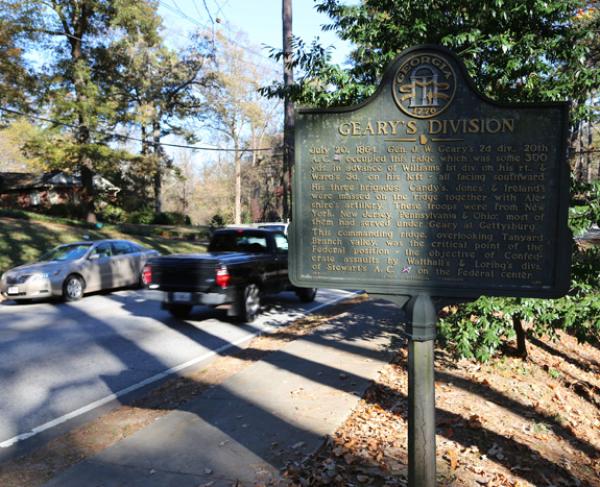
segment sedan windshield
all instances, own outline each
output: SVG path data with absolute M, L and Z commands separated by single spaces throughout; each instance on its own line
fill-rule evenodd
M 92 244 L 76 244 L 60 246 L 53 249 L 40 257 L 40 261 L 69 261 L 78 259 L 82 257 L 88 251 Z

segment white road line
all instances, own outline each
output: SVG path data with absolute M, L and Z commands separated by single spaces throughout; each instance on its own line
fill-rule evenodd
M 249 334 L 231 343 L 229 343 L 195 358 L 154 375 L 142 381 L 127 387 L 43 424 L 35 427 L 27 433 L 23 433 L 13 437 L 0 443 L 0 448 L 7 448 L 21 441 L 25 440 L 68 421 L 91 411 L 121 397 L 167 377 L 173 374 L 210 358 L 242 343 L 266 331 L 269 332 L 277 328 L 269 325 L 267 321 L 262 329 Z M 325 307 L 347 299 L 359 293 L 353 292 L 344 292 L 344 294 L 306 310 L 297 316 L 297 319 L 308 314 L 313 313 Z

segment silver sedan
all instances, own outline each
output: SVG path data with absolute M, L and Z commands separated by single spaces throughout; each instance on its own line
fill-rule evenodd
M 16 267 L 5 272 L 0 279 L 0 293 L 8 299 L 21 300 L 58 296 L 68 301 L 80 300 L 84 293 L 133 285 L 142 285 L 142 271 L 147 259 L 159 255 L 157 251 L 145 248 L 133 242 L 125 240 L 99 240 L 73 243 L 59 246 L 40 257 L 39 262 Z

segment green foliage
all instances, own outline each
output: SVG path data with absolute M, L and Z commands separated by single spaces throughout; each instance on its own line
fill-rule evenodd
M 250 211 L 248 210 L 242 210 L 241 215 L 241 222 L 245 224 L 248 224 L 253 222 L 252 216 Z
M 589 228 L 594 224 L 600 225 L 600 181 L 596 181 L 592 183 L 584 183 L 572 179 L 571 202 L 569 210 L 569 226 L 574 236 L 580 236 Z
M 385 68 L 403 49 L 420 44 L 438 44 L 449 48 L 460 56 L 481 92 L 496 100 L 517 102 L 534 101 L 574 100 L 573 121 L 589 119 L 594 114 L 584 102 L 600 84 L 600 71 L 591 61 L 591 44 L 596 43 L 594 31 L 577 11 L 586 5 L 582 0 L 558 0 L 543 2 L 524 2 L 517 0 L 474 2 L 470 0 L 451 0 L 412 2 L 397 0 L 364 0 L 357 4 L 347 5 L 340 0 L 317 0 L 317 10 L 330 16 L 331 22 L 324 30 L 335 31 L 342 39 L 352 42 L 355 47 L 351 53 L 348 65 L 343 67 L 330 64 L 330 49 L 321 46 L 318 39 L 309 45 L 296 40 L 293 62 L 300 70 L 297 82 L 289 94 L 302 104 L 322 106 L 344 105 L 360 101 L 373 92 Z M 284 90 L 281 85 L 274 85 L 262 90 L 267 95 L 281 96 Z M 273 52 L 275 58 L 283 53 Z
M 104 204 L 101 208 L 97 213 L 100 221 L 114 224 L 123 223 L 127 222 L 127 213 L 121 208 L 112 204 Z
M 144 207 L 136 211 L 130 213 L 127 220 L 129 223 L 140 224 L 152 224 L 154 220 L 155 215 L 153 209 L 148 207 Z
M 572 288 L 567 296 L 557 299 L 527 299 L 482 297 L 475 301 L 455 308 L 441 316 L 438 328 L 440 341 L 459 357 L 474 358 L 481 361 L 486 361 L 499 352 L 504 345 L 515 338 L 513 318 L 521 315 L 532 325 L 527 334 L 535 336 L 554 336 L 558 328 L 574 335 L 580 342 L 598 342 L 600 338 L 600 281 L 600 249 L 576 252 L 573 267 Z M 577 271 L 584 276 L 582 280 L 576 275 Z
M 487 361 L 494 355 L 505 341 L 513 339 L 515 334 L 512 322 L 512 315 L 517 312 L 516 299 L 511 299 L 488 297 L 482 297 L 477 300 L 457 307 L 452 307 L 440 317 L 438 328 L 438 335 L 442 343 L 447 346 L 458 356 L 476 359 L 482 361 Z
M 177 226 L 192 225 L 189 216 L 176 212 L 165 212 L 155 213 L 152 207 L 145 206 L 135 211 L 128 213 L 119 207 L 111 205 L 105 205 L 102 210 L 101 214 L 106 222 L 117 223 L 126 223 L 150 225 L 166 225 Z
M 209 223 L 209 227 L 211 231 L 225 226 L 226 222 L 226 220 L 223 216 L 219 214 L 214 214 L 216 215 L 213 215 Z
M 557 379 L 561 376 L 561 373 L 557 369 L 551 368 L 548 371 L 548 373 L 552 378 Z
M 556 325 L 574 334 L 581 342 L 598 342 L 600 338 L 600 247 L 593 247 L 585 249 L 578 249 L 574 256 L 572 271 L 572 286 L 568 295 L 554 302 L 554 312 L 559 316 L 556 316 Z
M 2 153 L 2 171 L 13 172 L 37 172 L 43 169 L 43 165 L 41 160 L 36 158 L 27 158 L 23 151 L 23 146 L 39 129 L 29 122 L 24 118 L 19 118 L 10 123 L 6 128 L 0 130 L 0 153 Z
M 158 35 L 151 35 L 151 30 L 146 25 L 145 36 L 125 36 L 115 41 L 111 47 L 111 58 L 117 65 L 122 67 L 115 76 L 106 82 L 106 89 L 115 91 L 118 98 L 126 101 L 120 108 L 119 115 L 121 124 L 134 124 L 140 128 L 142 143 L 142 152 L 143 174 L 151 178 L 156 212 L 161 210 L 162 190 L 162 178 L 173 170 L 173 162 L 161 145 L 162 138 L 174 134 L 185 138 L 188 143 L 195 142 L 196 132 L 189 128 L 189 120 L 200 115 L 203 104 L 200 98 L 198 86 L 202 84 L 202 71 L 208 55 L 208 39 L 194 38 L 191 47 L 183 51 L 177 51 L 167 47 Z M 132 17 L 143 27 L 144 23 L 137 17 Z M 149 19 L 153 18 L 153 12 L 149 12 Z
M 28 68 L 23 49 L 19 48 L 21 44 L 35 39 L 35 33 L 31 31 L 24 31 L 20 26 L 35 12 L 35 6 L 22 1 L 17 4 L 8 0 L 0 0 L 0 107 L 5 108 L 11 107 L 16 108 L 27 108 L 29 102 L 27 92 L 35 88 L 36 80 Z M 11 112 L 1 112 L 0 116 L 11 118 Z
M 0 0 L 0 41 L 3 24 L 12 27 L 7 38 L 18 53 L 23 53 L 23 58 L 33 57 L 44 60 L 27 66 L 30 77 L 36 80 L 34 86 L 17 81 L 15 87 L 21 90 L 28 88 L 27 98 L 35 104 L 34 119 L 42 130 L 31 138 L 27 145 L 27 153 L 37 157 L 50 167 L 68 171 L 76 169 L 81 172 L 86 196 L 81 202 L 88 218 L 93 219 L 95 192 L 92 184 L 93 174 L 111 171 L 130 156 L 124 151 L 115 150 L 110 142 L 119 138 L 114 132 L 116 125 L 123 121 L 123 114 L 130 110 L 129 97 L 116 91 L 115 80 L 128 69 L 117 55 L 114 44 L 126 39 L 150 42 L 158 40 L 159 18 L 156 12 L 158 2 L 131 0 L 59 0 L 48 2 L 41 0 Z
M 154 215 L 152 223 L 159 225 L 190 225 L 191 223 L 190 219 L 188 216 L 181 213 L 173 212 L 162 212 Z

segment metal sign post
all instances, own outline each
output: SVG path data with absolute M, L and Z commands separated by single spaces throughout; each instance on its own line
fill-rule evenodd
M 409 487 L 435 487 L 436 474 L 435 403 L 434 358 L 434 346 L 437 315 L 435 307 L 430 296 L 425 294 L 421 294 L 412 297 L 407 306 L 408 319 L 406 332 L 408 339 L 408 479 Z
M 436 476 L 435 404 L 434 357 L 434 345 L 436 334 L 437 310 L 431 295 L 424 293 L 411 296 L 370 293 L 370 296 L 387 300 L 406 310 L 406 325 L 405 334 L 408 339 L 408 473 L 409 487 L 434 487 Z

